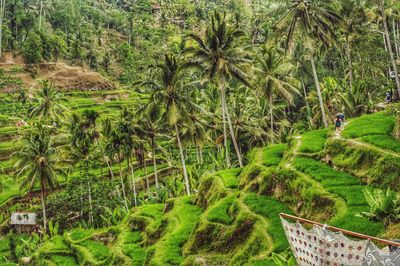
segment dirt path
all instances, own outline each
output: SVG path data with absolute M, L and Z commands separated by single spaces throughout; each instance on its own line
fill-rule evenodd
M 400 158 L 400 154 L 390 150 L 384 149 L 368 143 L 360 141 L 356 139 L 348 139 L 343 137 L 342 134 L 342 133 L 344 129 L 351 121 L 347 122 L 346 122 L 343 127 L 339 132 L 335 134 L 334 139 L 338 139 L 357 146 L 360 146 L 375 150 L 381 153 L 389 155 Z

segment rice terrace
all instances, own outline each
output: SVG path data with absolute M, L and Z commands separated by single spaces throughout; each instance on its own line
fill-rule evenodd
M 24 265 L 53 266 L 95 265 L 276 266 L 354 266 L 400 266 L 400 2 L 395 0 L 18 0 L 0 0 L 0 266 Z

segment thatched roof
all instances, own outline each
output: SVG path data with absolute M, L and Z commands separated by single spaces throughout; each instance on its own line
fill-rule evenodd
M 13 212 L 11 216 L 10 224 L 15 225 L 36 225 L 36 221 L 37 215 L 36 213 L 22 212 Z

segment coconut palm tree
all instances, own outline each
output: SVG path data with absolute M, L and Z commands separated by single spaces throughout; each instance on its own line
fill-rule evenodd
M 284 99 L 290 104 L 294 104 L 294 95 L 299 94 L 298 88 L 299 81 L 292 76 L 292 73 L 296 68 L 282 55 L 274 48 L 263 46 L 257 56 L 258 67 L 256 71 L 259 73 L 258 83 L 258 87 L 262 94 L 266 96 L 267 98 L 270 111 L 270 138 L 272 143 L 274 140 L 274 116 L 273 114 L 275 97 L 278 96 Z
M 391 39 L 389 31 L 389 29 L 387 21 L 385 4 L 385 0 L 379 0 L 378 3 L 379 11 L 381 15 L 383 27 L 384 29 L 384 34 L 386 42 L 387 48 L 392 66 L 398 94 L 400 99 L 400 82 L 399 73 L 397 68 L 397 64 L 395 58 L 392 46 Z
M 106 150 L 112 155 L 109 157 L 114 158 L 115 156 L 117 163 L 118 161 L 119 169 L 119 173 L 123 197 L 126 210 L 128 210 L 128 203 L 126 195 L 125 186 L 124 180 L 122 172 L 122 168 L 121 164 L 123 159 L 124 153 L 126 153 L 126 149 L 125 151 L 126 146 L 124 146 L 125 142 L 125 135 L 119 130 L 112 130 L 107 144 L 106 145 Z
M 53 189 L 58 187 L 57 176 L 60 169 L 60 155 L 58 150 L 55 146 L 48 128 L 38 123 L 24 138 L 24 145 L 21 150 L 13 154 L 18 159 L 14 166 L 16 170 L 16 178 L 23 178 L 21 185 L 21 189 L 27 187 L 30 191 L 34 189 L 37 184 L 39 184 L 41 191 L 41 198 L 44 230 L 46 231 L 47 225 L 47 221 L 45 201 L 45 193 L 46 189 Z
M 160 188 L 159 187 L 157 168 L 157 158 L 156 153 L 158 148 L 159 148 L 155 139 L 161 136 L 162 129 L 164 125 L 163 121 L 161 119 L 161 113 L 159 112 L 159 108 L 152 103 L 149 104 L 140 109 L 139 114 L 140 115 L 136 129 L 137 134 L 143 138 L 149 140 L 151 149 L 154 172 L 155 182 L 156 188 Z
M 3 33 L 2 35 L 3 31 L 2 33 L 3 22 L 5 15 L 5 5 L 6 1 L 4 0 L 0 0 L 0 60 L 2 56 L 2 39 Z
M 320 45 L 327 48 L 336 39 L 333 27 L 336 23 L 340 21 L 340 17 L 333 11 L 324 7 L 320 2 L 308 0 L 292 0 L 288 10 L 276 24 L 277 33 L 278 33 L 280 37 L 282 32 L 286 32 L 286 49 L 291 51 L 295 39 L 302 39 L 309 52 L 309 59 L 311 63 L 312 71 L 319 101 L 323 123 L 326 129 L 328 125 L 325 113 L 321 90 L 316 68 L 315 59 L 317 52 L 316 47 Z
M 66 100 L 59 91 L 55 90 L 53 84 L 46 80 L 43 81 L 41 90 L 38 90 L 33 98 L 33 102 L 31 108 L 29 109 L 29 113 L 30 117 L 37 117 L 40 121 L 49 122 L 49 120 L 58 121 L 61 116 L 63 115 L 66 110 L 65 106 L 63 106 L 61 102 Z
M 348 79 L 350 88 L 352 88 L 354 80 L 354 73 L 352 63 L 352 47 L 354 40 L 360 32 L 359 26 L 367 22 L 367 18 L 364 7 L 364 1 L 360 0 L 340 0 L 339 2 L 338 13 L 342 19 L 341 31 L 344 38 L 344 48 L 348 65 Z
M 211 22 L 203 36 L 192 34 L 188 36 L 197 44 L 184 50 L 194 58 L 193 65 L 197 65 L 201 70 L 205 79 L 213 83 L 219 88 L 221 96 L 221 101 L 222 119 L 224 130 L 225 147 L 227 150 L 227 137 L 226 120 L 228 124 L 231 137 L 238 159 L 240 167 L 243 167 L 243 162 L 232 124 L 231 119 L 226 100 L 226 94 L 231 80 L 235 80 L 250 86 L 248 72 L 250 65 L 250 55 L 243 44 L 242 40 L 244 36 L 243 32 L 237 29 L 237 25 L 230 25 L 225 16 L 215 12 L 212 17 Z
M 133 152 L 136 151 L 137 147 L 141 145 L 141 140 L 137 138 L 136 133 L 136 127 L 133 113 L 128 109 L 125 106 L 121 111 L 119 119 L 116 124 L 116 129 L 122 149 L 123 156 L 126 160 L 127 166 L 127 170 L 131 170 L 131 187 L 133 190 L 134 198 L 134 202 L 135 208 L 137 205 L 137 196 L 136 185 L 133 168 L 132 162 Z M 121 185 L 123 185 L 123 181 L 121 178 Z M 126 198 L 124 203 L 127 203 Z M 123 188 L 123 194 L 125 189 Z
M 164 62 L 157 66 L 157 74 L 156 81 L 150 80 L 141 83 L 141 86 L 146 86 L 151 88 L 151 103 L 158 107 L 162 114 L 161 114 L 164 120 L 175 132 L 177 143 L 179 149 L 185 184 L 187 194 L 190 195 L 190 185 L 185 160 L 181 138 L 181 133 L 178 125 L 188 118 L 187 106 L 192 104 L 188 98 L 184 96 L 185 83 L 184 85 L 185 78 L 184 76 L 187 65 L 183 64 L 174 55 L 165 55 Z
M 69 128 L 69 132 L 71 136 L 71 150 L 72 160 L 74 164 L 79 163 L 81 168 L 83 167 L 87 185 L 88 199 L 90 212 L 89 213 L 89 220 L 92 224 L 94 223 L 93 210 L 90 175 L 89 170 L 90 172 L 89 166 L 92 152 L 94 144 L 98 144 L 98 141 L 100 134 L 97 128 L 96 120 L 98 119 L 99 115 L 96 111 L 90 110 L 85 110 L 81 115 L 73 114 L 71 120 Z

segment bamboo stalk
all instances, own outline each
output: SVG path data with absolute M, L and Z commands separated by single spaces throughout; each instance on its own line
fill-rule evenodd
M 319 225 L 317 226 L 323 227 L 331 231 L 340 232 L 344 234 L 359 238 L 370 240 L 372 240 L 388 245 L 400 247 L 400 243 L 394 242 L 392 241 L 379 238 L 370 236 L 363 234 L 347 230 L 332 226 L 326 225 L 313 221 L 305 219 L 291 215 L 283 213 L 280 213 L 280 216 L 284 218 L 298 221 L 301 223 L 306 223 L 314 225 Z

